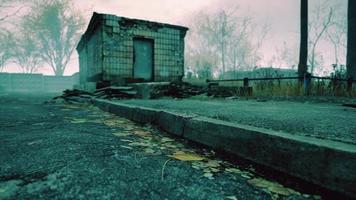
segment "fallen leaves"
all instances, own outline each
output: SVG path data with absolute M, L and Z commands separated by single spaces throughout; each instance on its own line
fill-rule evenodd
M 210 172 L 206 172 L 202 175 L 205 177 L 211 180 L 214 179 L 213 175 L 214 174 Z
M 238 200 L 236 196 L 226 196 L 225 198 L 229 200 Z
M 190 161 L 192 168 L 202 171 L 202 176 L 210 180 L 215 179 L 216 174 L 223 172 L 228 173 L 228 175 L 237 175 L 246 179 L 248 183 L 256 187 L 261 188 L 271 194 L 273 200 L 279 196 L 300 195 L 301 194 L 278 183 L 269 181 L 259 177 L 255 177 L 255 173 L 253 168 L 244 169 L 240 169 L 225 161 L 215 159 L 215 152 L 209 150 L 199 152 L 185 147 L 185 145 L 169 137 L 162 136 L 161 134 L 155 134 L 157 130 L 148 126 L 143 127 L 137 125 L 131 121 L 111 115 L 106 115 L 106 116 L 98 114 L 97 116 L 92 116 L 93 118 L 74 118 L 70 119 L 70 123 L 77 124 L 91 122 L 104 124 L 114 130 L 112 134 L 118 137 L 123 137 L 119 140 L 125 144 L 119 146 L 127 150 L 140 149 L 142 153 L 148 156 L 167 155 L 171 159 L 166 160 L 162 167 L 161 175 L 161 179 L 164 180 L 164 172 L 168 163 L 172 158 L 181 161 Z M 227 196 L 224 198 L 231 200 L 237 200 L 237 196 Z M 77 106 L 69 107 L 63 109 L 77 108 Z M 34 144 L 33 142 L 28 145 Z
M 145 142 L 132 142 L 127 145 L 132 146 L 136 146 L 147 147 L 151 146 L 151 145 Z
M 134 134 L 141 137 L 150 137 L 151 135 L 151 133 L 147 131 L 141 130 L 133 130 L 133 134 Z
M 124 132 L 116 132 L 112 134 L 116 136 L 119 137 L 126 137 L 132 135 L 130 132 L 122 131 Z
M 262 178 L 254 178 L 250 180 L 247 182 L 254 186 L 266 189 L 270 192 L 276 194 L 286 196 L 293 195 L 297 195 L 301 194 L 297 192 L 292 189 L 288 188 L 285 187 L 278 183 L 269 181 Z
M 176 141 L 174 140 L 166 137 L 162 137 L 161 140 L 162 143 L 172 142 Z
M 131 150 L 134 148 L 128 146 L 122 145 L 119 147 Z
M 150 154 L 154 154 L 157 152 L 151 148 L 145 148 L 144 151 L 145 153 Z
M 227 172 L 234 173 L 241 173 L 241 170 L 237 168 L 225 168 L 226 173 Z
M 126 120 L 123 120 L 115 118 L 109 118 L 111 119 L 107 119 L 103 121 L 104 124 L 110 127 L 114 127 L 121 126 L 121 125 L 126 123 Z
M 169 156 L 178 160 L 185 161 L 200 161 L 206 159 L 196 154 L 192 153 L 185 152 L 181 151 L 178 151 L 176 152 L 172 155 Z
M 89 121 L 87 119 L 81 118 L 73 118 L 73 120 L 72 118 L 70 122 L 74 124 L 86 123 Z

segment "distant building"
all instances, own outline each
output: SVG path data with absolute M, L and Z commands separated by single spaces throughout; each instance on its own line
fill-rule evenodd
M 77 46 L 77 50 L 79 55 L 80 71 L 80 83 L 83 84 L 90 82 L 108 81 L 112 84 L 125 84 L 128 80 L 145 81 L 171 81 L 180 80 L 184 75 L 184 39 L 188 28 L 180 26 L 128 18 L 105 14 L 94 13 L 87 29 Z

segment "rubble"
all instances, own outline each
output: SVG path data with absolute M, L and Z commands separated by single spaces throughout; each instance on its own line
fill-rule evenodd
M 167 88 L 160 92 L 164 93 L 163 94 L 163 96 L 168 96 L 176 98 L 187 98 L 189 97 L 203 94 L 207 92 L 207 88 L 204 88 L 200 86 L 195 86 L 191 84 L 184 82 L 171 82 Z
M 92 98 L 109 99 L 129 99 L 134 98 L 155 99 L 164 97 L 181 98 L 188 98 L 194 96 L 204 95 L 214 97 L 232 97 L 236 96 L 237 92 L 235 88 L 229 87 L 224 87 L 217 85 L 210 86 L 208 87 L 192 85 L 192 84 L 185 82 L 169 82 L 171 83 L 159 84 L 155 84 L 151 85 L 148 83 L 133 84 L 128 86 L 108 86 L 98 89 L 92 93 L 74 89 L 75 90 L 65 90 L 62 95 L 54 98 L 53 101 L 60 98 L 66 101 L 79 102 L 85 101 Z

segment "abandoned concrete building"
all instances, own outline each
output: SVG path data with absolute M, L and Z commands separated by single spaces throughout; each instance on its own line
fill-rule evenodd
M 94 13 L 86 31 L 78 44 L 77 49 L 79 55 L 80 75 L 80 82 L 82 86 L 89 83 L 107 82 L 111 84 L 121 85 L 130 82 L 155 82 L 174 81 L 181 80 L 184 74 L 184 39 L 188 28 L 180 26 L 128 18 L 105 14 Z

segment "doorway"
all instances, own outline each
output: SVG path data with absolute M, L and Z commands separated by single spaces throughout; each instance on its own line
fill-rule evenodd
M 142 79 L 145 81 L 152 81 L 153 77 L 153 39 L 136 38 L 133 40 L 134 48 L 133 62 L 134 61 L 133 75 L 135 79 Z

